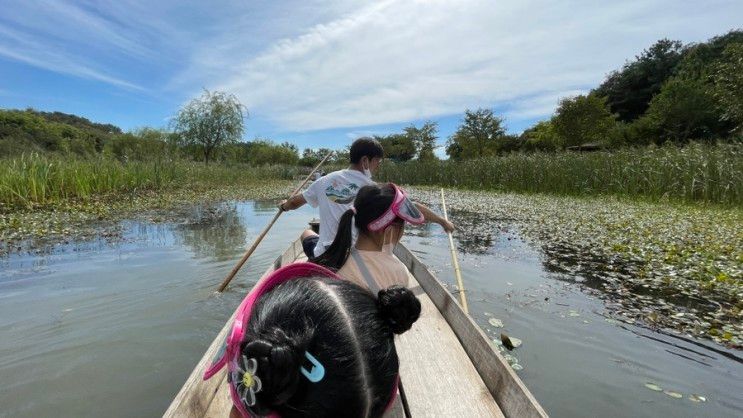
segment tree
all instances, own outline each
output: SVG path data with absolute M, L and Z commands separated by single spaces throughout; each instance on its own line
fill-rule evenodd
M 243 135 L 245 113 L 244 107 L 234 95 L 218 91 L 212 92 L 206 90 L 199 98 L 195 98 L 181 109 L 174 120 L 174 130 L 178 135 L 182 145 L 197 145 L 202 149 L 205 164 L 208 164 L 214 150 L 225 144 L 238 142 Z
M 699 79 L 680 77 L 674 77 L 666 83 L 660 93 L 654 97 L 646 114 L 649 124 L 658 135 L 660 141 L 671 141 L 681 143 L 694 139 L 712 139 L 720 129 L 720 111 L 708 85 Z
M 522 133 L 521 137 L 523 141 L 523 148 L 528 151 L 553 151 L 557 149 L 559 145 L 559 138 L 555 131 L 553 124 L 549 121 L 541 121 L 532 127 L 527 129 Z
M 647 49 L 633 61 L 625 64 L 622 69 L 611 73 L 607 78 L 595 91 L 597 95 L 605 97 L 612 113 L 618 114 L 619 120 L 627 122 L 637 119 L 646 111 L 653 96 L 659 92 L 664 82 L 674 75 L 685 51 L 682 42 L 662 39 Z
M 418 160 L 435 160 L 436 158 L 434 152 L 437 147 L 436 142 L 438 138 L 437 134 L 438 126 L 436 122 L 428 121 L 419 129 L 412 124 L 404 129 L 404 134 L 414 145 L 416 155 Z
M 278 145 L 271 141 L 266 139 L 255 139 L 254 141 L 248 142 L 249 146 L 247 151 L 248 155 L 248 162 L 253 165 L 259 166 L 260 165 L 282 164 L 289 165 L 296 165 L 299 161 L 298 150 L 296 146 L 287 142 Z
M 505 135 L 506 132 L 503 119 L 494 115 L 493 110 L 480 108 L 475 111 L 466 110 L 463 122 L 452 136 L 447 141 L 446 153 L 450 158 L 457 159 L 476 158 L 491 155 L 495 155 L 497 151 L 497 140 Z
M 405 134 L 396 133 L 383 136 L 375 135 L 373 138 L 380 142 L 384 150 L 385 157 L 391 160 L 398 162 L 408 161 L 416 155 L 416 147 L 412 138 Z
M 310 167 L 316 166 L 331 150 L 327 148 L 319 148 L 318 150 L 314 150 L 310 148 L 307 148 L 303 150 L 302 156 L 299 161 L 299 165 Z M 328 161 L 328 162 L 332 161 L 332 156 Z
M 713 77 L 715 87 L 713 91 L 714 96 L 720 105 L 722 112 L 721 116 L 724 121 L 734 125 L 733 130 L 739 134 L 743 134 L 743 42 L 728 45 L 724 50 L 723 57 L 713 70 Z
M 551 122 L 559 139 L 559 144 L 562 148 L 590 143 L 607 143 L 616 127 L 615 116 L 609 111 L 606 102 L 606 98 L 594 95 L 580 96 L 560 100 L 556 113 Z

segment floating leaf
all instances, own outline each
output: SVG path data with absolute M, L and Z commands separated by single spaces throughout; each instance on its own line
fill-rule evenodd
M 661 392 L 663 389 L 657 385 L 653 383 L 651 383 L 647 382 L 649 383 L 645 383 L 645 387 L 646 387 L 651 390 Z
M 511 343 L 512 343 L 514 348 L 517 348 L 522 345 L 522 340 L 519 339 L 514 337 L 510 337 Z
M 571 317 L 579 317 L 580 315 L 577 311 L 573 310 L 570 310 L 568 315 Z
M 694 394 L 688 396 L 690 401 L 698 403 L 702 402 L 706 402 L 706 397 L 700 395 Z
M 664 393 L 673 398 L 680 399 L 684 396 L 681 393 L 669 390 L 665 390 Z
M 488 321 L 491 326 L 498 328 L 500 328 L 504 326 L 502 321 L 500 319 L 494 318 L 492 318 Z
M 511 364 L 512 369 L 516 371 L 518 371 L 523 370 L 523 366 L 522 366 L 518 363 L 513 363 L 515 364 Z

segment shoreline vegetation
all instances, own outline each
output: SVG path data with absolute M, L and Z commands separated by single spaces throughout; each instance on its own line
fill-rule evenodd
M 725 206 L 742 206 L 743 199 L 743 143 L 724 143 L 720 144 L 691 144 L 684 147 L 669 146 L 584 153 L 573 152 L 551 153 L 517 153 L 464 161 L 440 160 L 383 163 L 377 180 L 412 185 L 433 185 L 473 190 L 577 196 L 612 196 L 631 199 L 688 204 L 701 203 Z M 161 159 L 125 162 L 105 157 L 83 159 L 33 153 L 14 158 L 0 159 L 0 212 L 23 211 L 52 207 L 70 200 L 87 200 L 106 194 L 135 195 L 139 192 L 183 188 L 237 187 L 261 180 L 293 180 L 307 172 L 306 168 L 290 165 L 204 164 L 178 159 Z M 338 169 L 344 165 L 337 165 L 324 170 Z

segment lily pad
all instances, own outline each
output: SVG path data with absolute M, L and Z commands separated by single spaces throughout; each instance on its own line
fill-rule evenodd
M 651 390 L 661 392 L 659 391 L 663 391 L 663 389 L 657 385 L 653 383 L 648 383 L 650 382 L 646 383 L 645 382 L 645 387 Z
M 495 318 L 490 318 L 489 321 L 488 321 L 491 326 L 498 328 L 500 328 L 504 326 L 502 320 Z
M 580 315 L 577 311 L 573 310 L 570 310 L 568 316 L 573 317 L 579 317 Z
M 702 402 L 706 402 L 706 397 L 699 395 L 695 394 L 691 394 L 688 398 L 693 402 L 699 403 Z
M 522 366 L 518 363 L 513 363 L 515 364 L 511 364 L 511 368 L 516 371 L 518 371 L 523 370 L 523 366 Z
M 683 396 L 681 393 L 669 390 L 665 390 L 664 393 L 669 396 L 676 399 L 680 399 L 684 397 Z
M 522 345 L 522 340 L 519 339 L 514 337 L 511 337 L 510 339 L 512 343 L 514 348 L 517 348 Z

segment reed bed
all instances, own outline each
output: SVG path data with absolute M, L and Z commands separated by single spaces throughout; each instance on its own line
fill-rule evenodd
M 567 195 L 612 195 L 647 198 L 651 200 L 666 199 L 683 202 L 706 202 L 737 205 L 743 203 L 743 144 L 724 144 L 714 145 L 693 144 L 683 147 L 635 148 L 589 153 L 515 153 L 504 156 L 463 161 L 448 161 L 384 163 L 379 179 L 405 184 L 434 185 L 471 189 Z
M 87 199 L 95 195 L 110 193 L 130 193 L 143 190 L 159 190 L 166 188 L 238 185 L 266 179 L 292 179 L 298 172 L 298 168 L 285 166 L 270 166 L 254 167 L 243 165 L 205 165 L 198 163 L 175 160 L 164 160 L 124 162 L 109 158 L 87 159 L 73 159 L 35 154 L 31 154 L 12 159 L 0 160 L 0 204 L 9 208 L 38 206 L 68 199 Z

